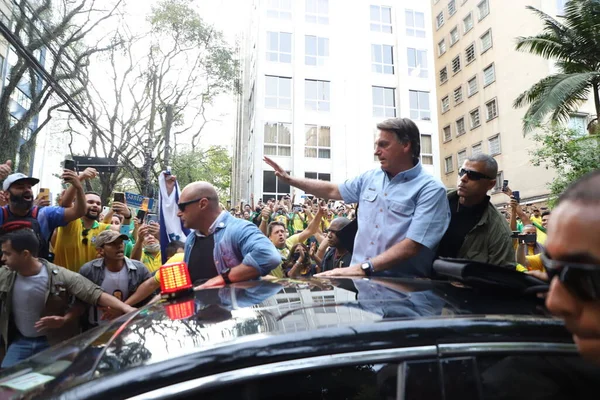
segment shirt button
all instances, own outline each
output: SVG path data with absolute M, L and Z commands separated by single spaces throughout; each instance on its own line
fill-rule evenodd
M 383 212 L 383 209 L 380 209 L 380 212 Z
M 389 194 L 385 193 L 384 196 L 387 196 Z
M 374 242 L 369 243 L 372 245 L 374 245 Z
M 377 225 L 374 227 L 378 229 L 380 227 Z

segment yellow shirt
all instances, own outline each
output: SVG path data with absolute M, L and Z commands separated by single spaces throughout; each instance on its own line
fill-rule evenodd
M 286 240 L 285 247 L 281 249 L 277 249 L 281 255 L 282 259 L 281 263 L 274 269 L 268 274 L 278 278 L 284 278 L 284 272 L 282 267 L 284 262 L 287 260 L 290 251 L 293 246 L 299 242 L 299 233 L 291 236 Z
M 184 261 L 184 257 L 185 253 L 183 252 L 179 252 L 181 253 L 177 253 L 167 260 L 166 264 L 164 265 L 170 264 L 179 263 Z M 160 283 L 160 270 L 159 268 L 155 274 L 154 273 L 154 278 L 157 283 Z
M 294 233 L 305 229 L 304 225 L 304 221 L 305 217 L 304 213 L 298 213 L 297 215 L 295 214 L 291 214 L 293 215 L 292 220 L 292 224 L 294 231 Z
M 151 254 L 144 252 L 143 253 L 141 257 L 141 261 L 148 269 L 150 273 L 153 273 L 159 269 L 162 265 L 162 256 L 160 251 L 153 256 Z
M 527 261 L 528 265 L 528 270 L 534 270 L 545 271 L 541 257 L 541 253 L 536 255 L 530 255 L 526 256 Z
M 79 272 L 82 265 L 96 258 L 97 258 L 97 250 L 95 246 L 95 239 L 101 232 L 110 228 L 109 224 L 94 222 L 93 227 L 89 229 L 84 229 L 82 220 L 78 219 L 71 222 L 66 226 L 58 228 L 54 250 L 55 257 L 54 264 L 61 266 L 75 272 Z

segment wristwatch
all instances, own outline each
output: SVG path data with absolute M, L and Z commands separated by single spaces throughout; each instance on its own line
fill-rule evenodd
M 372 263 L 368 260 L 363 263 L 362 263 L 360 267 L 365 274 L 367 276 L 371 276 L 375 271 Z
M 229 278 L 229 274 L 231 270 L 230 268 L 225 268 L 221 274 L 220 274 L 226 284 L 230 284 L 232 283 Z

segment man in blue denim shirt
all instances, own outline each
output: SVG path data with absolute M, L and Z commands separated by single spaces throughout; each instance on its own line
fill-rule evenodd
M 436 249 L 449 224 L 450 212 L 444 186 L 423 170 L 420 161 L 420 132 L 412 120 L 396 118 L 378 124 L 379 133 L 375 153 L 381 164 L 381 168 L 369 171 L 340 185 L 323 181 L 292 177 L 273 161 L 265 157 L 265 161 L 274 168 L 276 175 L 284 181 L 318 197 L 329 199 L 343 200 L 347 203 L 359 203 L 358 226 L 351 266 L 324 272 L 316 276 L 346 275 L 351 276 L 369 275 L 388 276 L 430 276 Z

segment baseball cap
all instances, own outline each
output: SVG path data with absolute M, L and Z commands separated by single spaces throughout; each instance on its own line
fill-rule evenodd
M 3 185 L 3 190 L 6 191 L 9 189 L 12 184 L 21 181 L 28 181 L 33 186 L 39 183 L 39 179 L 31 177 L 28 176 L 22 173 L 15 173 L 10 175 L 4 180 Z
M 95 248 L 99 248 L 108 243 L 112 243 L 118 239 L 127 240 L 130 238 L 126 235 L 115 231 L 109 230 L 105 230 L 98 235 L 95 239 Z

